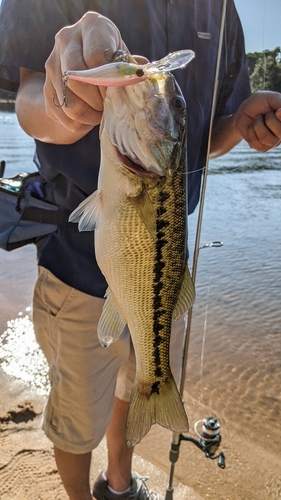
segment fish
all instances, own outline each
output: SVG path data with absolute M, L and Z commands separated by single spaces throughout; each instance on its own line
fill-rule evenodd
M 188 432 L 188 418 L 170 367 L 169 351 L 172 321 L 178 318 L 191 307 L 195 298 L 194 286 L 187 264 L 186 115 L 186 105 L 179 86 L 171 73 L 157 71 L 139 83 L 120 87 L 116 86 L 108 87 L 105 94 L 103 118 L 100 128 L 101 159 L 97 191 L 92 194 L 75 209 L 70 218 L 71 222 L 78 222 L 79 230 L 95 231 L 95 253 L 98 264 L 108 283 L 105 302 L 98 326 L 98 334 L 101 345 L 107 347 L 117 340 L 128 324 L 136 356 L 136 375 L 131 395 L 126 425 L 126 439 L 128 447 L 135 446 L 149 431 L 152 425 L 156 423 L 175 432 Z

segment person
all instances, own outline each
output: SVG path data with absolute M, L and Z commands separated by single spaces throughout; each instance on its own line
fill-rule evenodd
M 45 181 L 46 197 L 60 208 L 71 211 L 96 189 L 100 155 L 98 138 L 105 88 L 68 80 L 67 101 L 63 106 L 62 74 L 67 70 L 92 68 L 107 63 L 119 48 L 150 60 L 156 60 L 175 50 L 186 48 L 194 50 L 197 57 L 186 69 L 178 70 L 176 76 L 187 102 L 188 129 L 189 213 L 193 212 L 199 200 L 201 176 L 205 161 L 222 4 L 216 0 L 201 2 L 197 0 L 159 0 L 155 2 L 147 0 L 83 0 L 2 0 L 0 20 L 0 87 L 17 91 L 16 110 L 20 125 L 35 141 L 36 151 L 34 160 Z M 120 339 L 106 350 L 99 346 L 95 329 L 103 306 L 106 284 L 94 258 L 93 234 L 79 233 L 76 228 L 61 227 L 38 244 L 39 275 L 34 292 L 33 316 L 36 335 L 50 366 L 51 390 L 45 412 L 43 429 L 53 443 L 58 470 L 70 500 L 90 500 L 93 495 L 96 500 L 131 499 L 163 499 L 161 495 L 150 491 L 141 476 L 131 471 L 132 451 L 125 444 L 125 424 L 130 390 L 134 376 L 134 358 L 128 330 L 124 331 Z M 281 95 L 274 92 L 263 92 L 252 95 L 250 91 L 242 28 L 233 1 L 227 3 L 225 32 L 219 78 L 218 95 L 211 147 L 212 157 L 226 153 L 243 138 L 256 150 L 265 151 L 280 144 L 281 135 Z M 97 479 L 91 492 L 89 477 L 91 452 L 107 432 L 108 462 L 106 470 Z M 172 329 L 171 363 L 175 374 L 181 352 L 184 323 L 182 317 Z

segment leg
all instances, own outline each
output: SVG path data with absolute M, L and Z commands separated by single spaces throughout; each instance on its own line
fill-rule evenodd
M 133 448 L 128 448 L 125 439 L 125 427 L 128 408 L 128 403 L 116 397 L 112 418 L 106 432 L 108 449 L 108 465 L 106 473 L 109 485 L 115 490 L 122 492 L 130 486 L 131 480 L 131 465 L 133 452 Z
M 60 449 L 55 446 L 54 449 L 57 467 L 65 489 L 68 495 L 70 500 L 92 500 L 93 498 L 90 492 L 89 476 L 89 472 L 91 460 L 91 453 L 81 454 L 78 455 L 66 452 Z
M 123 336 L 109 349 L 105 349 L 100 346 L 97 336 L 96 328 L 101 312 L 104 300 L 87 295 L 75 290 L 61 282 L 47 270 L 41 269 L 34 293 L 33 319 L 37 339 L 46 357 L 50 367 L 51 390 L 44 416 L 43 428 L 47 436 L 54 443 L 56 461 L 64 485 L 71 500 L 90 500 L 89 472 L 91 457 L 91 450 L 97 446 L 105 433 L 110 421 L 114 405 L 114 395 L 117 373 L 129 354 L 129 334 Z

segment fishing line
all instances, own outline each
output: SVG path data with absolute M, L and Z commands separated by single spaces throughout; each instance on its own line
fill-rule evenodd
M 227 0 L 223 0 L 222 3 L 221 16 L 217 52 L 217 56 L 214 76 L 212 104 L 211 108 L 209 128 L 207 149 L 206 154 L 206 165 L 204 170 L 200 197 L 199 210 L 195 242 L 195 246 L 193 254 L 193 263 L 191 275 L 194 283 L 196 282 L 196 274 L 200 243 L 200 239 L 204 204 L 208 167 L 211 144 L 211 138 L 216 107 L 219 78 L 219 73 L 224 36 Z M 173 480 L 175 464 L 178 458 L 180 444 L 182 437 L 179 433 L 173 432 L 172 435 L 172 441 L 170 451 L 170 457 L 171 465 L 170 470 L 169 483 L 166 489 L 166 493 L 165 500 L 171 500 L 173 497 Z M 187 320 L 185 334 L 181 373 L 181 377 L 179 391 L 182 397 L 184 390 L 186 369 L 187 363 L 191 326 L 193 308 L 191 307 L 187 314 Z
M 266 152 L 262 152 L 256 151 L 257 152 L 252 152 L 250 157 L 246 161 L 242 161 L 239 163 L 234 167 L 228 167 L 222 166 L 220 167 L 222 175 L 224 173 L 230 173 L 234 172 L 238 170 L 243 172 L 247 172 L 247 168 L 255 163 L 259 154 L 262 155 L 267 155 L 272 154 L 272 149 L 270 149 L 270 150 Z M 200 172 L 204 172 L 206 168 L 205 165 L 204 167 L 188 172 L 187 172 L 182 175 L 186 175 L 190 176 L 193 174 Z M 214 162 L 219 158 L 215 158 L 210 161 Z M 212 173 L 212 165 L 210 168 L 210 173 Z M 216 173 L 220 173 L 217 171 L 216 169 Z M 236 160 L 235 163 L 237 163 Z M 218 157 L 221 158 L 223 157 Z
M 263 3 L 263 15 L 262 34 L 262 39 L 263 57 L 264 68 L 263 81 L 263 87 L 265 90 L 266 86 L 266 68 L 267 64 L 265 50 L 265 22 L 266 4 L 266 0 L 264 0 Z
M 203 377 L 204 363 L 205 347 L 207 331 L 208 312 L 209 304 L 210 289 L 211 277 L 211 273 L 209 272 L 208 282 L 207 293 L 205 308 L 205 309 L 203 332 L 201 347 L 200 366 L 200 401 L 203 406 Z M 212 259 L 210 268 L 211 267 L 212 268 L 213 259 Z

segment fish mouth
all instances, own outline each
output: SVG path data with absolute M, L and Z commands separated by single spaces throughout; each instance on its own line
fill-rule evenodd
M 147 170 L 145 167 L 132 161 L 128 156 L 124 155 L 120 152 L 116 146 L 115 145 L 115 149 L 118 157 L 123 166 L 132 173 L 141 177 L 148 178 L 158 178 L 161 176 L 155 172 Z

